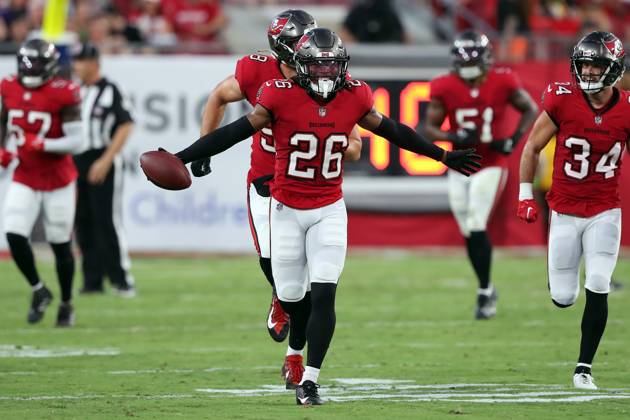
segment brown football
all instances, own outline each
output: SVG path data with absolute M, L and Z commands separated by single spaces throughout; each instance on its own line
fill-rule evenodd
M 192 180 L 189 171 L 180 159 L 174 155 L 164 150 L 152 151 L 143 153 L 140 157 L 140 165 L 148 180 L 161 188 L 169 190 L 182 190 L 190 187 Z

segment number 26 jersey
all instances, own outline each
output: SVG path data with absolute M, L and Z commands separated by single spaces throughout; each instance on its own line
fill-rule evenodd
M 613 96 L 605 106 L 599 109 L 593 108 L 586 96 L 573 82 L 557 82 L 549 85 L 543 95 L 543 108 L 558 128 L 556 135 L 556 145 L 554 158 L 552 186 L 547 195 L 549 206 L 558 213 L 569 214 L 581 217 L 590 217 L 610 209 L 620 207 L 619 186 L 619 177 L 622 153 L 630 136 L 630 97 L 628 92 L 613 88 Z
M 359 80 L 347 80 L 346 87 L 337 92 L 334 98 L 326 103 L 321 103 L 312 98 L 305 90 L 291 80 L 269 80 L 262 85 L 258 97 L 258 103 L 269 111 L 273 118 L 272 125 L 276 150 L 275 173 L 271 188 L 272 196 L 281 203 L 296 209 L 313 209 L 331 204 L 342 198 L 343 154 L 348 146 L 348 138 L 354 126 L 371 110 L 373 105 L 372 92 L 368 85 Z

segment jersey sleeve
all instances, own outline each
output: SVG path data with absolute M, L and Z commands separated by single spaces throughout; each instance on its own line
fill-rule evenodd
M 81 100 L 80 87 L 78 84 L 72 82 L 68 82 L 63 86 L 61 88 L 59 94 L 59 100 L 63 107 L 67 107 L 76 106 L 81 104 Z
M 277 88 L 276 84 L 276 80 L 270 80 L 263 83 L 260 87 L 257 94 L 257 99 L 256 103 L 262 106 L 269 111 L 272 115 L 274 119 L 281 101 L 281 89 Z
M 541 100 L 542 108 L 548 115 L 552 120 L 557 127 L 558 125 L 557 121 L 559 120 L 558 112 L 559 114 L 558 97 L 555 88 L 556 87 L 555 83 L 551 83 L 543 92 Z
M 371 87 L 365 82 L 361 82 L 360 91 L 361 89 L 360 102 L 362 111 L 360 115 L 364 116 L 371 111 L 374 105 L 373 95 Z
M 444 84 L 442 78 L 436 78 L 430 82 L 430 99 L 434 99 L 443 103 L 445 102 L 445 89 Z
M 256 63 L 260 64 L 260 62 L 255 62 L 250 56 L 246 56 L 238 60 L 236 67 L 234 76 L 238 83 L 241 91 L 246 96 L 246 100 L 250 101 L 255 98 L 250 98 L 251 92 L 255 92 L 260 86 L 252 84 L 257 81 L 256 73 L 258 69 L 255 68 Z
M 508 93 L 508 98 L 516 91 L 522 88 L 522 84 L 520 80 L 516 74 L 510 70 L 505 72 L 504 79 L 505 88 Z

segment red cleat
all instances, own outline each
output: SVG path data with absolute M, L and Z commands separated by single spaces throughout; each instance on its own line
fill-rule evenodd
M 285 380 L 286 384 L 286 389 L 295 389 L 299 384 L 301 382 L 304 370 L 303 363 L 303 356 L 299 355 L 290 355 L 285 357 L 285 361 L 283 366 L 281 370 L 282 375 Z
M 274 341 L 281 342 L 285 340 L 288 335 L 290 322 L 289 320 L 289 316 L 283 309 L 274 290 L 272 295 L 272 299 L 268 315 L 267 325 L 269 334 Z

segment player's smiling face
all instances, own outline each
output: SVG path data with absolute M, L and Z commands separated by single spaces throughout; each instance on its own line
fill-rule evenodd
M 604 66 L 596 63 L 584 62 L 581 67 L 581 78 L 586 82 L 598 82 L 602 75 L 605 70 Z

